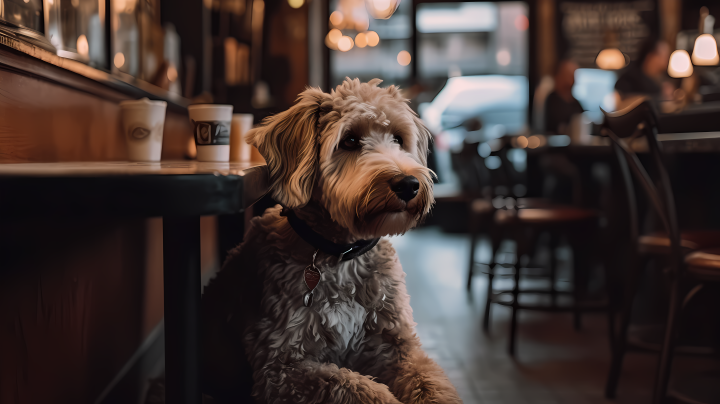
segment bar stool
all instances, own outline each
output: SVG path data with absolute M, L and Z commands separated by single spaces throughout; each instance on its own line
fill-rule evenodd
M 656 114 L 651 104 L 645 99 L 641 98 L 624 109 L 613 113 L 603 112 L 605 116 L 602 134 L 610 138 L 617 156 L 625 185 L 629 206 L 631 242 L 635 244 L 628 260 L 631 273 L 626 285 L 619 315 L 620 328 L 617 336 L 614 329 L 615 321 L 610 322 L 613 357 L 606 388 L 606 397 L 614 397 L 625 353 L 628 346 L 628 330 L 633 302 L 643 265 L 652 254 L 666 257 L 669 267 L 668 275 L 671 285 L 670 304 L 653 393 L 653 404 L 660 404 L 666 399 L 677 335 L 678 320 L 682 309 L 702 288 L 704 283 L 720 281 L 720 248 L 692 251 L 713 244 L 720 245 L 720 232 L 707 231 L 681 232 L 678 227 L 676 210 L 669 177 L 662 161 L 662 157 L 657 140 Z M 665 232 L 641 237 L 639 233 L 638 216 L 633 183 L 633 177 L 638 181 L 664 226 Z M 648 143 L 652 165 L 657 175 L 652 178 L 624 139 L 632 139 L 644 137 Z M 685 281 L 693 282 L 696 286 L 685 295 L 681 289 Z M 697 391 L 697 379 L 695 379 L 693 390 Z M 689 401 L 697 403 L 703 400 Z M 610 306 L 615 309 L 616 303 Z
M 548 232 L 551 237 L 551 250 L 548 279 L 550 283 L 550 288 L 520 288 L 521 274 L 521 265 L 515 265 L 513 269 L 513 287 L 509 289 L 495 289 L 493 282 L 495 275 L 494 267 L 490 266 L 488 273 L 488 288 L 483 323 L 486 330 L 488 329 L 491 304 L 497 304 L 512 307 L 508 353 L 513 357 L 516 352 L 516 341 L 518 314 L 520 310 L 534 310 L 554 312 L 573 312 L 575 329 L 579 329 L 581 325 L 581 313 L 585 311 L 604 310 L 604 305 L 585 304 L 582 300 L 586 282 L 585 269 L 587 269 L 594 244 L 598 226 L 598 212 L 594 210 L 565 205 L 554 204 L 545 200 L 536 200 L 520 199 L 517 207 L 513 209 L 499 209 L 494 214 L 494 224 L 507 231 L 517 243 L 517 257 L 532 253 L 539 234 Z M 573 251 L 573 287 L 571 291 L 557 290 L 556 262 L 554 251 L 558 241 L 562 235 L 567 236 Z M 550 305 L 520 303 L 519 299 L 522 294 L 539 295 L 549 295 L 551 299 Z M 558 305 L 558 298 L 562 295 L 572 295 L 573 305 Z M 505 296 L 511 296 L 509 302 Z
M 683 402 L 694 403 L 716 403 L 720 398 L 720 371 L 711 371 L 685 376 L 674 382 L 667 395 Z M 708 283 L 720 284 L 720 249 L 719 247 L 690 252 L 684 259 L 685 269 L 689 277 L 699 282 L 684 299 L 683 306 Z
M 471 242 L 467 289 L 470 294 L 473 274 L 476 266 L 485 266 L 488 277 L 483 323 L 483 329 L 487 332 L 489 328 L 492 303 L 512 307 L 508 350 L 511 355 L 515 353 L 518 310 L 573 311 L 575 329 L 580 328 L 582 311 L 605 309 L 596 305 L 592 307 L 581 304 L 558 305 L 558 296 L 570 295 L 578 302 L 584 290 L 585 272 L 578 268 L 585 268 L 588 254 L 592 249 L 598 222 L 598 212 L 569 205 L 556 203 L 546 198 L 500 198 L 496 196 L 492 201 L 488 198 L 474 201 L 471 207 L 470 228 Z M 554 252 L 562 236 L 568 236 L 573 247 L 575 261 L 572 291 L 557 290 L 555 254 L 551 254 L 549 272 L 535 277 L 548 278 L 551 287 L 544 289 L 521 289 L 519 285 L 523 267 L 505 262 L 499 265 L 511 268 L 514 285 L 512 289 L 500 290 L 494 289 L 494 280 L 497 275 L 493 263 L 498 261 L 496 255 L 502 239 L 509 238 L 517 242 L 516 256 L 533 255 L 539 234 L 550 233 L 550 249 Z M 495 153 L 502 161 L 498 176 L 508 190 L 514 187 L 521 175 L 513 170 L 508 154 L 509 141 L 505 140 L 505 146 Z M 565 164 L 551 164 L 547 169 L 556 174 L 571 177 L 573 185 L 573 202 L 579 205 L 581 194 L 579 187 L 582 182 L 578 173 L 572 162 Z M 480 229 L 490 236 L 493 258 L 489 265 L 475 263 L 475 245 Z M 551 305 L 521 304 L 518 299 L 522 294 L 550 295 Z

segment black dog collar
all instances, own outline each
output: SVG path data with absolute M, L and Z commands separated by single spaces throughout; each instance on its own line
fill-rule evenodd
M 328 240 L 310 228 L 308 224 L 296 216 L 292 210 L 284 209 L 282 215 L 286 216 L 290 225 L 297 234 L 305 241 L 317 249 L 329 255 L 335 256 L 339 257 L 339 261 L 351 260 L 369 251 L 379 242 L 379 238 L 368 240 L 359 240 L 351 244 L 339 244 Z

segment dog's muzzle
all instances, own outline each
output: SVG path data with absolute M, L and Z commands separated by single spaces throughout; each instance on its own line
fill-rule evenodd
M 397 195 L 397 197 L 406 202 L 410 201 L 417 196 L 420 184 L 417 178 L 413 176 L 407 176 L 399 175 L 390 180 L 390 187 L 393 192 Z

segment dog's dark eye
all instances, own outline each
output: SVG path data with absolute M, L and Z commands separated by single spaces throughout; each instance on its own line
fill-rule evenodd
M 401 136 L 397 135 L 393 135 L 393 142 L 396 143 L 401 146 L 403 145 L 403 140 Z
M 353 151 L 361 148 L 360 137 L 352 133 L 344 138 L 339 144 L 340 148 L 345 149 L 343 150 Z

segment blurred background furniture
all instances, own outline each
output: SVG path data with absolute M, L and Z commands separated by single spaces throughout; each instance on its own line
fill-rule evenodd
M 475 184 L 483 184 L 482 192 L 475 192 L 486 196 L 475 199 L 470 206 L 470 230 L 471 238 L 467 288 L 471 295 L 472 278 L 476 268 L 482 268 L 488 275 L 486 298 L 483 319 L 483 329 L 489 330 L 492 304 L 498 304 L 512 307 L 508 351 L 511 355 L 515 355 L 518 314 L 520 310 L 568 311 L 574 313 L 574 327 L 579 330 L 581 312 L 588 310 L 602 310 L 605 306 L 596 302 L 589 304 L 583 301 L 589 274 L 589 269 L 595 257 L 594 251 L 597 247 L 598 211 L 581 207 L 581 194 L 579 174 L 575 166 L 566 159 L 556 158 L 544 164 L 545 179 L 552 175 L 566 180 L 565 189 L 560 191 L 572 204 L 554 202 L 552 196 L 557 196 L 553 185 L 547 187 L 547 198 L 513 198 L 511 192 L 525 186 L 523 173 L 517 170 L 508 155 L 512 142 L 498 140 L 497 152 L 484 143 L 489 150 L 483 150 L 479 145 L 476 153 L 474 144 L 467 144 L 460 156 L 467 156 L 465 166 L 470 170 L 460 170 L 462 183 L 469 189 Z M 571 281 L 574 287 L 558 289 L 557 254 L 561 241 L 567 241 L 572 251 L 573 260 Z M 475 259 L 475 247 L 481 231 L 490 237 L 491 257 L 488 263 L 478 263 Z M 547 235 L 547 242 L 541 247 L 546 249 L 549 256 L 546 262 L 539 263 L 534 260 L 541 235 Z M 512 288 L 498 289 L 494 282 L 495 277 L 511 278 L 513 282 Z M 508 254 L 498 250 L 503 239 L 514 241 L 515 249 Z M 528 277 L 547 285 L 533 288 L 520 287 L 521 282 Z M 561 296 L 572 295 L 572 303 L 568 304 L 564 299 L 557 299 Z M 537 298 L 527 302 L 520 302 L 531 295 Z M 499 167 L 495 167 L 490 159 L 497 159 Z M 537 295 L 550 297 L 545 300 Z M 500 168 L 492 170 L 487 167 Z
M 488 280 L 488 292 L 483 324 L 489 324 L 490 304 L 506 305 L 512 307 L 508 353 L 514 356 L 516 352 L 516 339 L 519 310 L 536 310 L 556 312 L 565 311 L 573 312 L 575 329 L 579 329 L 581 325 L 580 315 L 583 311 L 601 309 L 605 306 L 591 305 L 583 301 L 588 279 L 587 272 L 592 261 L 593 248 L 597 245 L 596 241 L 598 221 L 598 213 L 590 209 L 552 204 L 524 205 L 521 199 L 517 208 L 501 209 L 495 212 L 495 225 L 505 228 L 516 244 L 517 263 L 512 268 L 513 285 L 511 290 L 498 290 L 493 286 L 494 267 L 489 267 Z M 556 256 L 561 237 L 566 238 L 572 251 L 572 288 L 559 290 Z M 532 273 L 529 267 L 533 266 L 530 259 L 522 259 L 532 257 L 539 237 L 543 233 L 549 234 L 549 263 L 543 267 L 544 271 Z M 536 278 L 545 278 L 550 285 L 546 288 L 521 288 L 522 274 L 523 270 L 531 272 L 529 275 Z M 549 304 L 541 299 L 526 303 L 521 302 L 521 298 L 526 295 L 547 295 L 551 299 Z M 561 305 L 558 300 L 559 295 L 572 295 L 572 303 Z M 511 296 L 509 301 L 504 297 Z
M 613 357 L 606 388 L 606 397 L 615 397 L 624 356 L 628 347 L 628 332 L 634 300 L 641 276 L 647 262 L 653 258 L 660 258 L 668 268 L 666 276 L 670 284 L 670 302 L 656 377 L 653 402 L 659 404 L 665 402 L 681 323 L 680 319 L 684 308 L 706 283 L 718 282 L 720 278 L 717 249 L 701 250 L 720 243 L 720 232 L 710 231 L 683 232 L 679 228 L 673 192 L 657 139 L 657 116 L 651 104 L 646 99 L 640 99 L 622 110 L 606 114 L 603 134 L 611 139 L 622 169 L 628 197 L 628 204 L 630 215 L 631 249 L 622 302 L 613 302 L 612 308 L 619 309 L 619 328 L 616 334 L 611 330 Z M 638 211 L 631 171 L 660 219 L 665 231 L 659 234 L 640 236 Z M 700 399 L 708 397 L 708 390 L 720 393 L 716 383 L 699 387 L 695 382 L 691 391 L 676 391 L 676 398 L 687 399 L 691 402 L 711 402 Z M 648 171 L 628 144 L 633 138 L 643 138 L 647 140 L 653 177 Z M 704 353 L 714 353 L 711 348 Z M 611 320 L 610 326 L 615 326 L 615 322 Z

